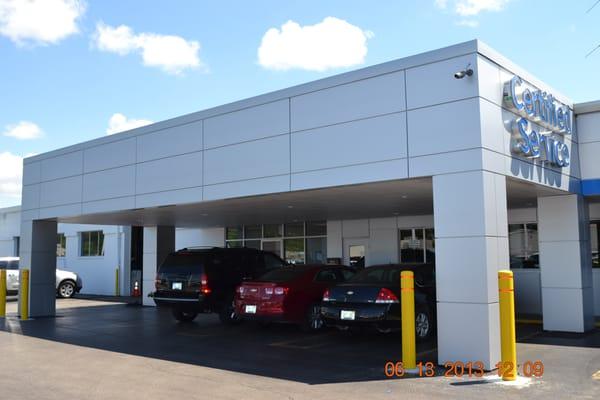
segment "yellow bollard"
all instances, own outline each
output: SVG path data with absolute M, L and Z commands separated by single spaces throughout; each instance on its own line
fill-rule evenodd
M 416 369 L 416 354 L 415 321 L 414 285 L 414 275 L 412 271 L 401 271 L 401 310 L 402 332 L 402 358 L 403 368 L 407 370 Z
M 7 284 L 7 277 L 6 270 L 2 269 L 4 270 L 0 270 L 0 317 L 2 318 L 6 317 L 6 306 Z
M 117 267 L 115 271 L 115 294 L 116 296 L 120 296 L 120 292 L 119 275 L 119 268 Z
M 499 270 L 498 275 L 499 299 L 500 316 L 501 352 L 500 374 L 503 380 L 508 381 L 516 380 L 517 376 L 516 338 L 515 327 L 514 294 L 514 287 L 513 272 L 509 270 Z
M 27 320 L 29 317 L 29 269 L 21 269 L 20 272 L 20 320 Z

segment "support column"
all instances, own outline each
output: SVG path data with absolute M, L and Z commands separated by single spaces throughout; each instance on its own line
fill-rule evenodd
M 436 251 L 437 316 L 438 328 L 438 361 L 441 365 L 449 361 L 482 361 L 486 369 L 493 369 L 500 358 L 499 318 L 497 270 L 509 268 L 508 229 L 506 198 L 506 180 L 504 176 L 484 171 L 474 171 L 454 174 L 434 176 L 433 180 Z
M 30 269 L 29 308 L 29 317 L 54 316 L 56 307 L 56 259 L 57 221 L 21 221 L 20 269 Z M 21 301 L 21 293 L 19 293 L 19 305 Z
M 543 329 L 551 331 L 580 332 L 591 330 L 594 322 L 593 307 L 592 269 L 588 211 L 587 205 L 581 195 L 569 195 L 538 198 L 538 223 L 542 297 Z
M 165 259 L 167 255 L 175 250 L 175 227 L 171 226 L 154 226 L 143 228 L 143 251 L 142 304 L 148 306 L 155 306 L 154 301 L 147 295 L 155 289 L 155 281 L 157 270 L 160 265 Z

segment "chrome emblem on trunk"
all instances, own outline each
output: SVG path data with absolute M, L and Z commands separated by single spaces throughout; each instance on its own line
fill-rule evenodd
M 347 295 L 352 295 L 355 293 L 353 291 L 349 291 L 348 290 Z

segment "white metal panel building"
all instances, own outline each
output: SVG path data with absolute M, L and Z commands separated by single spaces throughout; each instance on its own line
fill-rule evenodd
M 224 237 L 228 245 L 258 244 L 303 259 L 316 252 L 347 261 L 364 256 L 367 264 L 403 261 L 403 250 L 423 244 L 423 257 L 434 251 L 436 264 L 438 347 L 439 362 L 480 360 L 490 369 L 499 360 L 499 335 L 497 271 L 513 264 L 509 248 L 509 210 L 534 209 L 536 227 L 514 228 L 523 238 L 537 235 L 538 251 L 515 261 L 538 262 L 544 329 L 581 333 L 593 327 L 592 251 L 589 209 L 598 205 L 600 167 L 595 159 L 582 160 L 598 142 L 597 108 L 589 107 L 586 126 L 576 125 L 571 101 L 479 41 L 472 41 L 350 72 L 27 158 L 24 162 L 21 243 L 22 265 L 31 268 L 30 315 L 54 315 L 55 307 L 51 282 L 57 223 L 109 224 L 142 227 L 144 296 L 150 291 L 158 263 L 175 247 L 176 228 L 201 228 L 213 243 Z M 326 221 L 326 248 L 309 249 L 309 223 Z M 295 232 L 286 240 L 286 227 Z

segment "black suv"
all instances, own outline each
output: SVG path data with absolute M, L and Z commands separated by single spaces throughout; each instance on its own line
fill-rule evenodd
M 234 304 L 235 289 L 242 281 L 254 279 L 273 269 L 282 267 L 287 264 L 276 255 L 272 253 L 250 248 L 215 248 L 208 249 L 183 249 L 170 254 L 160 266 L 157 275 L 155 285 L 156 291 L 150 295 L 158 306 L 165 306 L 170 307 L 175 318 L 180 321 L 191 321 L 201 312 L 205 313 L 216 312 L 223 323 L 232 323 L 237 321 Z

